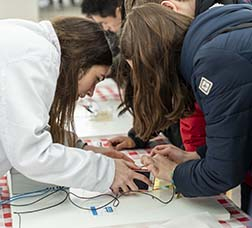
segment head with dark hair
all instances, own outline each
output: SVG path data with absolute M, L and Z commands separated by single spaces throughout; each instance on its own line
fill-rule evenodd
M 172 9 L 174 5 L 179 6 L 180 6 L 180 13 L 193 17 L 198 15 L 205 11 L 215 4 L 217 3 L 224 4 L 230 4 L 247 3 L 246 0 L 173 0 L 125 0 L 125 9 L 126 15 L 130 12 L 133 7 L 142 5 L 143 4 L 152 2 L 155 3 L 170 7 Z M 184 6 L 181 5 L 184 4 Z
M 64 143 L 67 139 L 68 145 L 73 146 L 75 139 L 73 134 L 67 134 L 65 130 L 74 131 L 74 122 L 73 117 L 76 100 L 80 97 L 84 97 L 86 94 L 92 96 L 96 83 L 104 78 L 112 63 L 112 55 L 103 31 L 98 24 L 90 20 L 79 17 L 62 17 L 51 21 L 58 37 L 61 49 L 61 61 L 59 78 L 58 78 L 54 100 L 50 112 L 50 120 L 51 132 L 53 137 L 53 141 L 59 143 Z
M 119 79 L 125 77 L 125 61 L 132 67 L 131 78 L 131 85 L 132 91 L 128 90 L 132 97 L 133 101 L 132 105 L 134 113 L 134 129 L 141 139 L 148 139 L 153 132 L 163 130 L 167 128 L 172 124 L 180 119 L 192 113 L 194 100 L 191 89 L 189 89 L 179 74 L 179 63 L 181 48 L 185 34 L 191 22 L 191 18 L 176 13 L 158 4 L 148 3 L 135 8 L 128 15 L 122 31 L 120 43 L 121 53 L 121 62 L 119 65 Z
M 90 17 L 96 21 L 96 22 L 101 24 L 104 29 L 104 30 L 108 30 L 112 32 L 118 32 L 121 26 L 122 22 L 124 18 L 124 0 L 83 0 L 81 7 L 82 9 L 82 13 L 89 17 Z
M 200 1 L 200 0 L 125 0 L 125 9 L 126 15 L 131 11 L 133 7 L 139 6 L 148 3 L 156 3 L 173 10 L 174 11 L 181 14 L 191 17 L 195 17 L 195 15 L 196 1 Z M 203 1 L 215 1 L 213 0 L 201 0 Z M 229 1 L 231 0 L 226 0 Z M 221 1 L 223 0 L 219 0 Z
M 153 3 L 162 4 L 160 3 L 164 0 L 125 0 L 125 11 L 126 15 L 131 11 L 133 7 L 139 6 L 143 4 L 152 2 Z
M 86 14 L 88 16 L 98 15 L 102 17 L 106 17 L 111 16 L 115 17 L 116 16 L 115 14 L 116 8 L 121 7 L 123 0 L 83 0 L 82 4 L 81 5 L 82 13 Z

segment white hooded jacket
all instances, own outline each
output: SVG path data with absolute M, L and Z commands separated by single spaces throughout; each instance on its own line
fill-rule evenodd
M 0 20 L 0 134 L 0 176 L 4 175 L 12 166 L 25 176 L 38 181 L 59 185 L 103 192 L 109 189 L 114 179 L 115 165 L 113 160 L 107 157 L 91 152 L 69 147 L 59 144 L 53 144 L 51 134 L 46 130 L 49 118 L 49 112 L 54 96 L 57 81 L 59 73 L 60 59 L 61 55 L 59 42 L 53 27 L 49 21 L 43 21 L 39 23 L 31 22 L 23 20 Z

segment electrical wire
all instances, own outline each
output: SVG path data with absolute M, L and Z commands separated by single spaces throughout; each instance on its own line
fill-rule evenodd
M 87 207 L 83 207 L 77 204 L 71 199 L 70 195 L 72 195 L 79 199 L 90 200 L 92 199 L 96 199 L 102 197 L 109 197 L 113 198 L 108 202 L 95 208 L 97 210 L 101 209 L 107 206 L 112 203 L 114 207 L 118 207 L 120 203 L 119 198 L 120 198 L 129 194 L 130 193 L 136 193 L 145 195 L 150 197 L 158 201 L 163 204 L 168 204 L 174 199 L 175 193 L 175 189 L 173 185 L 172 187 L 172 194 L 171 198 L 167 201 L 165 201 L 154 195 L 149 192 L 143 191 L 131 191 L 125 192 L 115 196 L 111 194 L 102 194 L 95 196 L 91 197 L 87 197 L 79 196 L 71 192 L 68 192 L 65 187 L 61 187 L 48 194 L 44 193 L 46 195 L 29 203 L 23 204 L 16 204 L 4 203 L 12 206 L 21 207 L 23 207 L 33 205 L 57 193 L 58 192 L 64 192 L 65 194 L 64 198 L 59 202 L 55 204 L 41 208 L 33 210 L 22 211 L 18 212 L 14 212 L 14 214 L 18 215 L 18 220 L 19 228 L 21 228 L 21 215 L 24 214 L 29 214 L 38 212 L 56 207 L 63 203 L 68 199 L 71 204 L 78 208 L 83 210 L 87 210 L 91 211 L 92 209 Z M 24 196 L 30 197 L 29 194 L 21 194 Z M 22 198 L 18 198 L 14 200 L 17 200 Z M 24 198 L 26 197 L 21 197 Z
M 117 195 L 117 199 L 130 193 L 137 193 L 149 196 L 154 199 L 159 201 L 160 203 L 164 204 L 168 204 L 174 199 L 175 193 L 175 188 L 172 184 L 172 194 L 171 198 L 167 201 L 164 201 L 158 197 L 148 192 L 144 191 L 138 191 L 140 190 L 134 191 L 130 191 L 123 193 L 121 193 L 118 197 Z M 158 190 L 157 188 L 156 190 Z
M 42 190 L 35 191 L 19 194 L 9 198 L 9 199 L 4 200 L 0 201 L 0 206 L 4 204 L 9 204 L 10 202 L 24 198 L 33 197 L 40 196 L 50 191 L 50 189 L 46 188 L 44 189 L 40 189 Z
M 90 197 L 82 197 L 75 194 L 71 192 L 69 192 L 69 195 L 72 195 L 76 197 L 76 198 L 88 200 L 90 199 L 94 199 L 106 196 L 108 196 L 112 198 L 113 199 L 108 202 L 102 205 L 95 208 L 97 210 L 101 209 L 112 203 L 113 203 L 113 206 L 116 207 L 118 206 L 120 202 L 119 201 L 117 197 L 111 194 L 101 194 L 96 196 Z M 74 202 L 73 202 L 71 198 L 69 196 L 69 201 L 75 206 L 81 209 L 86 210 L 91 210 L 90 208 L 82 207 Z
M 38 199 L 30 203 L 16 205 L 12 204 L 9 205 L 14 206 L 23 207 L 32 205 L 41 201 L 44 199 L 45 199 L 52 195 L 58 193 L 56 192 L 62 191 L 66 193 L 65 197 L 59 202 L 55 204 L 41 208 L 33 210 L 28 211 L 16 212 L 19 214 L 26 214 L 33 213 L 49 209 L 57 206 L 61 204 L 67 200 L 68 199 L 68 195 L 67 191 L 66 191 L 63 189 L 58 189 L 54 191 L 41 198 Z M 14 214 L 16 213 L 15 211 Z

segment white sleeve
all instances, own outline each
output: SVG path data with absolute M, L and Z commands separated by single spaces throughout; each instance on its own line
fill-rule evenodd
M 5 87 L 3 95 L 5 99 L 2 106 L 4 115 L 3 120 L 3 132 L 5 132 L 3 139 L 4 149 L 11 164 L 20 172 L 32 179 L 42 182 L 52 183 L 57 185 L 80 188 L 102 192 L 107 191 L 112 184 L 114 177 L 115 165 L 113 160 L 104 156 L 75 148 L 68 147 L 58 144 L 53 144 L 51 136 L 49 132 L 45 130 L 49 119 L 49 111 L 53 98 L 58 75 L 58 67 L 49 59 L 34 57 L 14 62 L 4 67 L 1 73 Z

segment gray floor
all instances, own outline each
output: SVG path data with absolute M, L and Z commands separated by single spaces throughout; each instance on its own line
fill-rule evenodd
M 62 6 L 57 2 L 59 1 L 54 0 L 54 3 L 51 7 L 48 2 L 50 1 L 45 0 L 41 0 L 40 4 L 40 8 L 39 13 L 40 20 L 49 20 L 56 16 L 81 16 L 81 6 L 80 8 L 81 1 L 75 0 L 76 3 L 75 6 L 72 6 L 69 0 L 63 0 L 63 4 Z
M 52 6 L 48 5 L 48 0 L 41 0 L 40 16 L 40 20 L 50 19 L 56 16 L 80 16 L 81 14 L 81 7 L 80 9 L 81 0 L 75 0 L 76 4 L 75 6 L 72 6 L 69 0 L 63 0 L 63 7 L 62 7 L 59 5 L 57 0 L 54 0 L 54 5 Z M 240 188 L 238 187 L 234 189 L 231 194 L 228 194 L 235 203 L 239 206 L 240 204 Z

